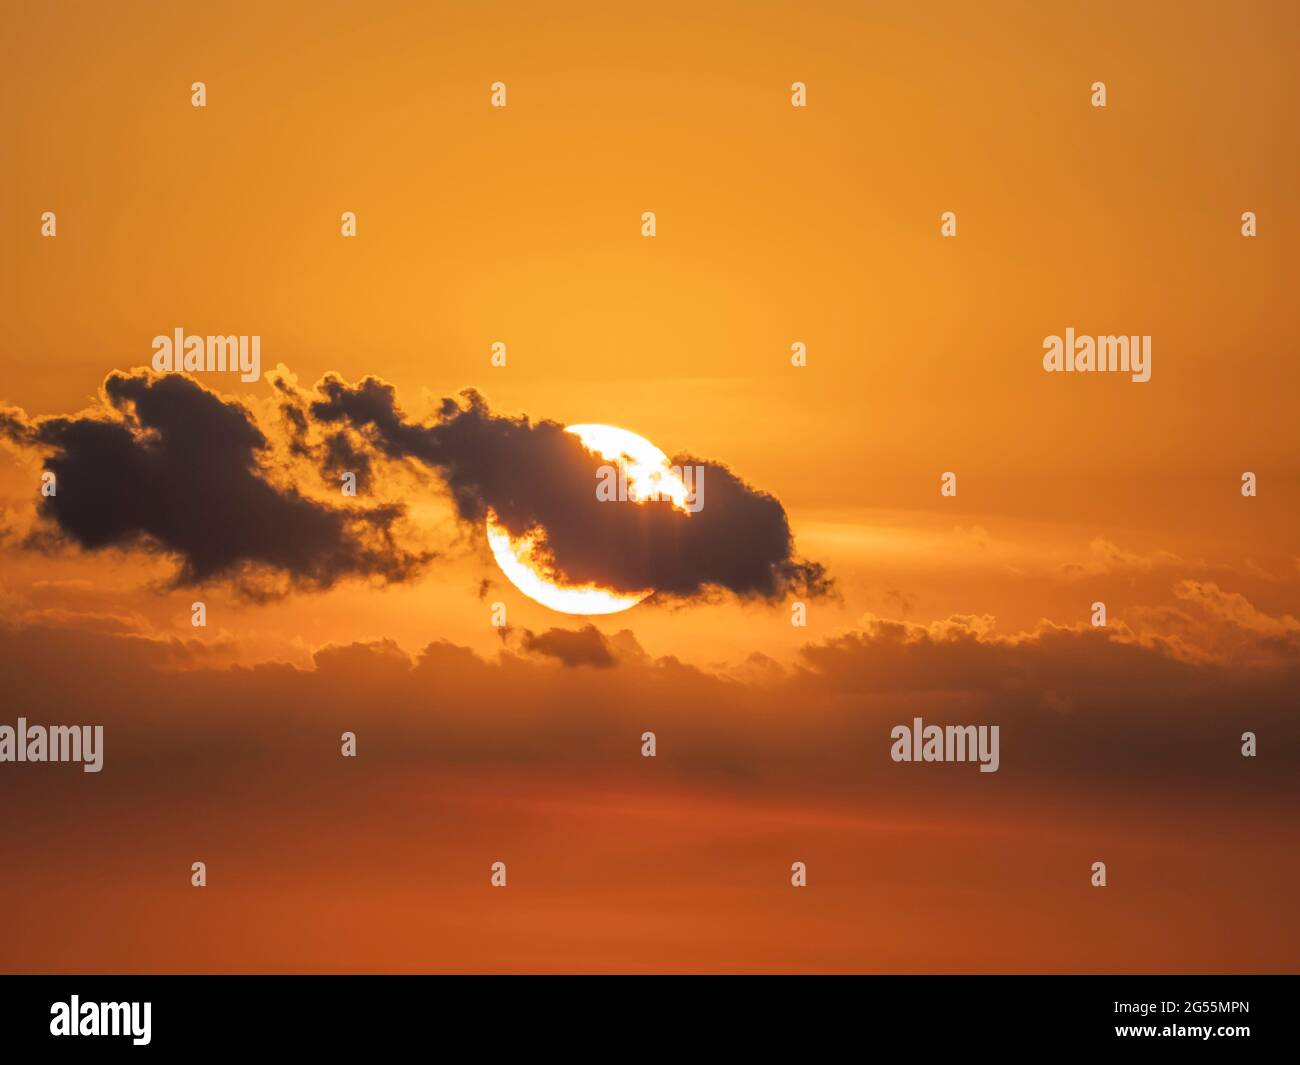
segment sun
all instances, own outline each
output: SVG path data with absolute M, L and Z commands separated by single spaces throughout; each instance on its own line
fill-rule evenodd
M 494 511 L 489 511 L 486 523 L 487 540 L 496 563 L 513 585 L 525 596 L 556 612 L 583 615 L 606 615 L 628 610 L 652 594 L 653 588 L 624 594 L 594 584 L 572 585 L 557 580 L 540 555 L 546 537 L 540 527 L 515 538 L 500 524 Z M 666 498 L 673 506 L 686 512 L 689 490 L 679 473 L 670 468 L 667 455 L 644 438 L 626 429 L 602 424 L 580 424 L 566 427 L 566 431 L 577 436 L 587 450 L 624 468 L 630 503 L 637 504 L 652 498 Z

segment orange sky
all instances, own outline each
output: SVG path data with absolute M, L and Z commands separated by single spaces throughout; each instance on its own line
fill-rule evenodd
M 41 456 L 0 451 L 0 599 L 10 716 L 115 723 L 103 780 L 55 767 L 0 766 L 0 795 L 36 813 L 0 830 L 0 857 L 22 845 L 23 873 L 0 886 L 0 901 L 32 907 L 6 969 L 1179 970 L 1296 967 L 1294 792 L 1300 541 L 1296 266 L 1300 15 L 1292 4 L 870 4 L 379 4 L 11 5 L 0 45 L 0 205 L 1 404 L 37 417 L 94 409 L 105 375 L 148 365 L 156 333 L 259 333 L 264 371 L 281 364 L 308 390 L 325 374 L 383 377 L 415 420 L 469 385 L 505 414 L 629 427 L 667 451 L 714 459 L 782 502 L 800 555 L 825 564 L 838 589 L 794 629 L 787 601 L 646 606 L 596 622 L 593 645 L 618 665 L 576 668 L 532 649 L 522 635 L 581 624 L 518 596 L 436 487 L 389 469 L 375 489 L 439 555 L 413 579 L 381 588 L 363 579 L 252 603 L 223 583 L 172 588 L 176 559 L 144 551 L 30 550 Z M 988 781 L 933 766 L 919 784 L 889 776 L 888 728 L 914 711 L 945 720 L 1007 720 L 1006 769 Z M 1152 336 L 1152 380 L 1043 373 L 1042 340 L 1065 330 Z M 202 385 L 244 402 L 282 447 L 269 382 L 201 374 Z M 65 909 L 150 923 L 149 934 L 56 925 Z M 47 842 L 91 816 L 104 826 L 78 863 Z M 474 652 L 447 653 L 427 691 L 413 662 L 438 640 Z M 1271 733 L 1251 778 L 1233 740 L 1245 727 Z M 355 727 L 376 755 L 340 767 L 335 736 Z M 353 644 L 355 659 L 327 700 L 323 660 Z M 212 887 L 196 899 L 187 872 L 196 853 L 214 854 Z M 488 862 L 517 855 L 504 901 L 486 888 Z M 641 760 L 635 738 L 662 714 L 663 755 Z M 789 862 L 815 854 L 806 895 L 788 888 Z M 1114 881 L 1098 898 L 1086 869 L 1104 850 Z M 1089 631 L 1093 601 L 1108 603 L 1110 635 Z M 491 602 L 507 604 L 511 634 L 490 625 Z M 92 664 L 97 686 L 52 679 Z M 944 210 L 958 212 L 957 239 L 938 236 Z M 958 473 L 957 498 L 940 498 L 940 473 Z M 339 237 L 343 210 L 358 213 L 358 237 Z M 194 599 L 208 603 L 209 627 L 190 627 Z M 808 108 L 790 107 L 792 81 L 807 82 Z M 57 213 L 58 237 L 40 237 L 41 212 Z M 1107 108 L 1088 105 L 1095 80 L 1107 83 Z M 1245 210 L 1258 214 L 1259 236 L 1239 235 Z M 208 107 L 190 106 L 193 81 L 207 83 Z M 790 366 L 792 342 L 807 343 L 808 366 Z M 495 340 L 508 344 L 508 366 L 488 362 Z M 402 735 L 436 760 L 401 755 Z M 499 79 L 510 105 L 488 106 Z

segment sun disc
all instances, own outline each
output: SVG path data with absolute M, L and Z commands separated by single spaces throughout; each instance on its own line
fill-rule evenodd
M 653 589 L 624 593 L 594 585 L 571 585 L 557 581 L 538 555 L 545 533 L 539 529 L 514 538 L 490 510 L 486 522 L 486 535 L 494 559 L 505 576 L 523 595 L 557 612 L 584 615 L 606 615 L 628 610 L 651 594 Z M 676 508 L 685 510 L 689 492 L 679 473 L 671 469 L 666 454 L 638 434 L 613 426 L 594 423 L 569 426 L 565 430 L 578 436 L 585 448 L 609 462 L 621 465 L 626 473 L 629 501 L 634 504 L 657 498 L 667 499 Z

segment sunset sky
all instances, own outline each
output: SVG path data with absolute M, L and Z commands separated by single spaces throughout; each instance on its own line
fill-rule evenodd
M 0 307 L 5 325 L 0 403 L 0 722 L 103 723 L 106 767 L 0 764 L 0 901 L 17 920 L 0 949 L 0 971 L 1158 971 L 1294 971 L 1300 954 L 1300 722 L 1300 319 L 1296 187 L 1300 166 L 1300 14 L 1294 4 L 771 3 L 277 4 L 9 4 L 0 44 Z M 757 591 L 712 583 L 590 620 L 546 610 L 505 580 L 454 477 L 473 480 L 472 502 L 571 483 L 545 427 L 613 424 L 737 478 L 735 507 L 763 502 L 797 578 Z M 337 520 L 362 531 L 307 561 L 193 574 L 196 561 L 265 541 L 295 561 L 306 540 L 276 521 L 252 530 L 207 485 L 237 467 L 230 441 L 255 428 L 267 442 L 231 493 L 300 500 L 304 530 Z M 53 418 L 126 425 L 148 402 L 197 444 L 154 482 L 123 470 L 100 445 L 52 444 Z M 770 555 L 765 525 L 706 491 L 707 538 L 679 542 L 660 568 L 684 580 Z M 892 763 L 889 729 L 913 720 L 1001 725 L 1002 768 Z M 149 376 L 155 335 L 260 335 L 262 378 Z M 1066 332 L 1152 336 L 1152 378 L 1043 372 L 1043 338 Z M 62 520 L 41 497 L 41 472 L 62 447 L 96 490 L 95 516 Z M 186 549 L 134 534 L 89 546 L 78 523 L 132 508 L 183 521 Z M 365 490 L 344 499 L 320 448 L 337 431 L 370 463 Z M 571 560 L 602 572 L 622 547 L 574 513 Z M 401 422 L 388 435 L 355 412 L 378 395 Z M 491 452 L 477 443 L 511 426 L 521 442 Z M 488 885 L 493 861 L 510 867 L 505 891 Z M 357 733 L 358 758 L 340 757 L 342 731 Z M 791 862 L 808 864 L 808 888 L 790 886 Z M 209 887 L 190 887 L 194 860 L 207 862 Z M 658 757 L 641 757 L 642 731 L 657 733 Z M 1106 888 L 1089 885 L 1092 862 L 1107 862 Z M 831 587 L 799 584 L 818 565 Z

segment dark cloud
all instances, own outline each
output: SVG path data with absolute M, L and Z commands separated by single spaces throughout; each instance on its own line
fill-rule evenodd
M 595 493 L 603 460 L 589 452 L 558 423 L 494 414 L 477 391 L 465 391 L 460 400 L 444 399 L 436 418 L 427 425 L 410 421 L 399 408 L 393 387 L 371 376 L 352 386 L 332 374 L 318 384 L 318 395 L 297 418 L 325 428 L 347 427 L 370 449 L 390 460 L 413 460 L 438 473 L 464 522 L 481 525 L 491 510 L 514 536 L 541 527 L 556 576 L 570 583 L 593 583 L 624 592 L 651 588 L 664 597 L 691 598 L 719 590 L 750 598 L 777 599 L 789 594 L 816 596 L 828 593 L 832 584 L 820 564 L 797 558 L 786 513 L 778 499 L 744 483 L 724 465 L 679 454 L 672 464 L 704 467 L 703 507 L 688 514 L 663 501 L 638 504 L 601 503 Z
M 411 763 L 424 772 L 480 765 L 492 776 L 507 771 L 624 773 L 630 736 L 650 727 L 672 740 L 673 758 L 660 764 L 684 787 L 723 787 L 739 796 L 765 791 L 898 806 L 935 804 L 951 812 L 978 796 L 1001 797 L 1027 812 L 1044 796 L 1101 799 L 1150 793 L 1181 802 L 1237 803 L 1277 812 L 1300 807 L 1300 721 L 1293 708 L 1300 677 L 1300 636 L 1287 636 L 1286 653 L 1269 657 L 1279 638 L 1230 618 L 1215 622 L 1239 638 L 1238 651 L 1222 657 L 1119 631 L 1043 626 L 1000 636 L 976 619 L 956 617 L 924 625 L 870 619 L 859 629 L 804 646 L 798 663 L 788 668 L 758 656 L 730 676 L 643 652 L 629 632 L 603 635 L 595 626 L 525 635 L 489 659 L 443 639 L 410 654 L 388 639 L 320 648 L 309 670 L 270 661 L 229 670 L 209 665 L 210 652 L 97 619 L 46 615 L 35 624 L 5 624 L 0 667 L 12 705 L 75 721 L 77 709 L 92 705 L 117 739 L 116 765 L 161 744 L 153 760 L 160 778 L 172 787 L 174 758 L 166 746 L 199 732 L 207 753 L 216 736 L 230 737 L 235 767 L 211 757 L 206 771 L 221 776 L 274 751 L 274 765 L 319 775 L 326 751 L 303 735 L 334 739 L 345 728 L 363 733 L 377 774 Z M 989 776 L 958 766 L 900 766 L 889 759 L 890 729 L 915 717 L 937 724 L 995 724 L 1001 726 L 1001 768 Z M 175 667 L 183 667 L 187 715 L 176 716 L 160 693 L 176 688 Z M 1261 740 L 1258 759 L 1241 757 L 1241 734 L 1250 729 Z M 561 663 L 617 668 L 554 668 Z
M 321 458 L 322 470 L 333 483 L 338 484 L 343 474 L 352 473 L 356 477 L 356 490 L 363 493 L 372 487 L 372 462 L 369 454 L 354 445 L 351 438 L 345 432 L 336 432 L 326 436 L 323 446 L 323 453 Z
M 545 530 L 540 557 L 561 581 L 629 592 L 652 589 L 660 599 L 681 601 L 721 593 L 764 600 L 828 594 L 832 585 L 820 564 L 797 558 L 787 515 L 778 499 L 745 483 L 723 464 L 678 455 L 674 465 L 703 467 L 703 508 L 689 514 L 665 502 L 600 502 L 595 491 L 604 462 L 557 422 L 494 414 L 476 391 L 443 402 L 430 423 L 413 422 L 399 409 L 393 387 L 371 376 L 353 386 L 330 374 L 307 396 L 286 375 L 269 375 L 278 395 L 287 461 L 309 460 L 336 492 L 343 474 L 355 474 L 359 493 L 373 488 L 380 462 L 407 463 L 444 485 L 462 522 L 480 528 L 491 511 L 513 535 Z M 29 547 L 46 538 L 69 540 L 85 548 L 140 547 L 166 553 L 179 560 L 178 585 L 231 579 L 248 594 L 267 595 L 294 587 L 320 589 L 348 576 L 401 581 L 430 557 L 405 545 L 397 530 L 405 509 L 398 504 L 334 505 L 309 497 L 288 478 L 272 478 L 273 449 L 250 411 L 184 376 L 139 372 L 111 374 L 104 382 L 105 410 L 85 415 L 30 419 L 21 411 L 0 412 L 0 432 L 23 447 L 41 452 L 57 480 L 57 493 L 39 504 L 45 524 L 28 538 Z
M 554 658 L 569 667 L 585 665 L 597 668 L 611 668 L 617 665 L 617 659 L 604 635 L 593 625 L 589 624 L 577 630 L 552 628 L 539 636 L 525 629 L 522 644 L 525 651 Z
M 16 409 L 0 414 L 0 431 L 19 446 L 41 452 L 56 481 L 56 494 L 42 499 L 39 513 L 60 536 L 88 550 L 138 546 L 176 557 L 180 566 L 175 582 L 183 586 L 230 578 L 249 594 L 267 594 L 285 587 L 324 588 L 347 576 L 397 581 L 411 575 L 427 557 L 400 548 L 393 529 L 403 512 L 398 506 L 334 507 L 306 497 L 293 486 L 273 484 L 263 464 L 270 447 L 250 412 L 238 403 L 223 399 L 183 374 L 160 376 L 140 371 L 109 374 L 102 387 L 107 408 L 101 415 L 31 419 Z
M 871 621 L 848 638 L 813 643 L 797 668 L 751 659 L 747 680 L 729 679 L 665 657 L 638 656 L 626 633 L 606 636 L 620 661 L 617 669 L 569 668 L 503 647 L 491 660 L 443 640 L 410 655 L 389 640 L 320 648 L 310 669 L 273 662 L 215 669 L 201 653 L 179 663 L 173 636 L 136 637 L 90 619 L 0 628 L 0 675 L 9 705 L 35 723 L 103 723 L 106 755 L 102 774 L 43 764 L 8 764 L 0 774 L 0 806 L 24 815 L 0 819 L 0 854 L 15 856 L 0 879 L 0 906 L 23 914 L 5 947 L 9 967 L 85 971 L 93 947 L 105 972 L 202 964 L 240 970 L 343 967 L 351 941 L 365 944 L 358 970 L 426 969 L 432 956 L 474 972 L 486 955 L 514 959 L 536 929 L 560 923 L 552 954 L 588 972 L 602 943 L 620 965 L 642 964 L 656 941 L 705 927 L 716 968 L 753 953 L 757 938 L 783 927 L 788 937 L 761 958 L 806 958 L 812 934 L 830 959 L 891 968 L 918 954 L 917 935 L 936 930 L 918 965 L 987 972 L 990 958 L 1015 971 L 1232 968 L 1267 972 L 1294 968 L 1300 859 L 1293 843 L 1300 798 L 1297 644 L 1284 616 L 1213 594 L 1188 605 L 1251 653 L 1217 656 L 1109 630 L 1042 628 L 999 636 L 982 618 L 918 625 Z M 890 728 L 916 716 L 930 723 L 1000 725 L 1000 771 L 982 775 L 971 765 L 892 763 Z M 184 885 L 193 858 L 209 861 L 221 920 L 197 920 Z M 792 860 L 807 860 L 827 921 L 811 922 L 783 886 Z M 487 888 L 488 863 L 501 859 L 529 895 L 511 922 Z M 888 914 L 898 947 L 882 955 L 879 920 L 853 941 L 865 910 Z M 1107 860 L 1114 894 L 1091 906 L 1090 864 Z M 603 915 L 576 953 L 566 919 Z M 263 912 L 272 915 L 267 935 L 230 936 Z M 1259 757 L 1241 757 L 1243 731 L 1258 734 Z M 334 936 L 342 912 L 366 935 Z M 340 757 L 343 732 L 356 735 L 358 757 Z M 657 757 L 641 757 L 645 730 L 657 734 Z M 468 923 L 463 945 L 448 949 L 447 935 Z M 50 840 L 78 839 L 74 860 Z M 668 917 L 647 930 L 648 914 L 663 905 Z M 747 919 L 726 925 L 739 905 Z
M 279 409 L 289 441 L 289 451 L 293 456 L 310 459 L 318 465 L 323 476 L 332 486 L 338 486 L 343 473 L 351 473 L 355 476 L 357 492 L 367 492 L 373 485 L 373 461 L 371 452 L 355 445 L 353 436 L 344 430 L 323 433 L 313 433 L 307 410 L 300 401 L 298 391 L 293 383 L 281 373 L 271 373 L 268 377 L 279 396 Z

